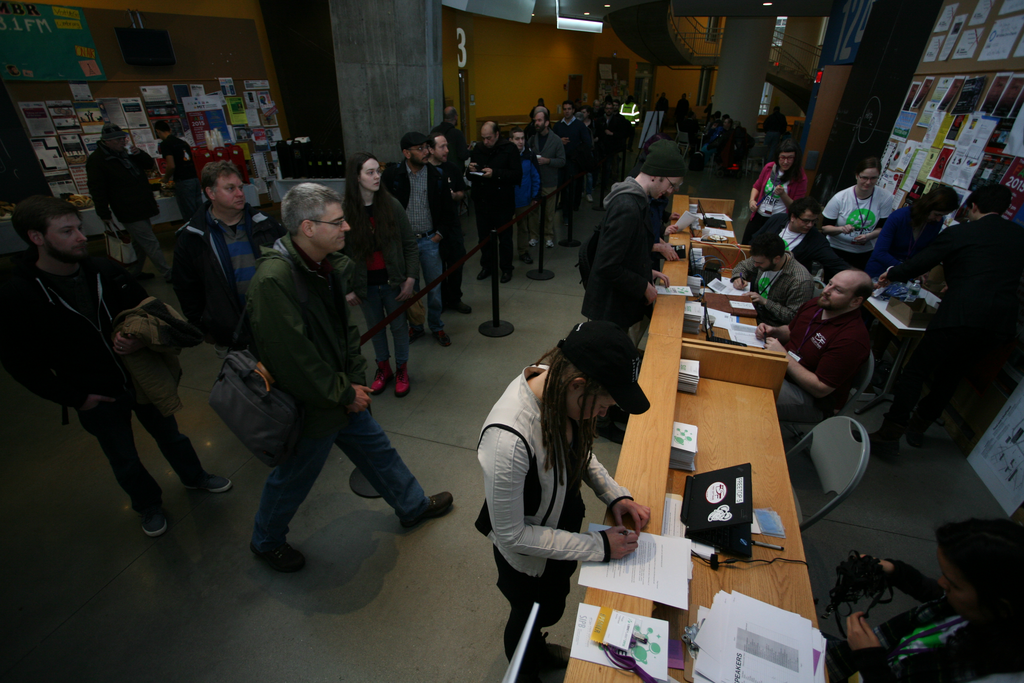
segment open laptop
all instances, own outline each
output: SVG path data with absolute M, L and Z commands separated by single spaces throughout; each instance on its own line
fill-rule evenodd
M 704 311 L 703 311 L 706 340 L 710 342 L 718 343 L 736 346 L 745 347 L 748 345 L 741 342 L 726 338 L 719 337 L 714 334 L 712 324 L 711 324 L 706 301 L 703 304 Z
M 752 556 L 751 525 L 753 516 L 751 480 L 751 464 L 745 464 L 690 476 L 686 482 L 680 520 L 686 525 L 686 537 L 714 547 L 719 551 L 743 557 Z
M 702 217 L 704 227 L 726 229 L 727 225 L 726 221 L 716 218 L 709 218 L 706 214 L 701 204 L 699 198 L 697 201 L 697 207 Z

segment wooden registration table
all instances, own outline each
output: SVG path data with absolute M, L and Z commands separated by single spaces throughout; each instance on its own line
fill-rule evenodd
M 661 534 L 666 493 L 683 494 L 687 473 L 668 469 L 673 421 L 683 421 L 699 427 L 698 473 L 749 462 L 752 467 L 753 504 L 756 508 L 771 507 L 780 515 L 787 533 L 782 552 L 755 546 L 752 559 L 770 560 L 778 557 L 804 561 L 804 553 L 774 400 L 786 369 L 785 355 L 765 351 L 710 343 L 682 335 L 682 311 L 686 297 L 662 296 L 656 301 L 639 381 L 652 405 L 645 414 L 630 417 L 614 479 L 629 489 L 635 500 L 651 507 L 651 518 L 645 533 Z M 670 621 L 670 637 L 679 638 L 683 627 L 695 621 L 698 606 L 709 606 L 718 590 L 737 591 L 799 614 L 817 624 L 808 572 L 805 565 L 788 563 L 723 565 L 717 572 L 695 558 L 690 591 L 690 610 L 676 610 L 647 600 L 590 588 L 584 602 Z M 625 680 L 621 671 L 571 658 L 564 681 L 575 683 L 616 682 Z M 681 357 L 701 359 L 701 379 L 696 395 L 677 392 L 678 361 Z M 667 263 L 666 272 L 676 284 L 686 284 L 686 260 Z M 674 679 L 692 681 L 693 664 L 687 655 L 686 671 L 669 670 Z M 680 568 L 680 580 L 684 580 L 685 568 Z M 571 619 L 573 607 L 566 606 Z

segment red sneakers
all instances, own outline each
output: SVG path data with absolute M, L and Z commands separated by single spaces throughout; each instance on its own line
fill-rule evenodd
M 395 387 L 394 389 L 396 397 L 403 397 L 409 393 L 410 389 L 410 383 L 407 368 L 407 363 L 402 364 L 397 366 L 395 376 Z
M 376 372 L 371 387 L 371 395 L 377 395 L 383 392 L 387 384 L 393 377 L 389 360 L 377 363 L 378 368 Z

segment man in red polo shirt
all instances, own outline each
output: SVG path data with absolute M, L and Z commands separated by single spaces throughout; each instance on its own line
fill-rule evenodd
M 780 421 L 803 422 L 816 422 L 830 416 L 845 403 L 853 377 L 869 356 L 870 346 L 868 331 L 858 310 L 873 290 L 872 279 L 863 270 L 849 269 L 835 274 L 821 296 L 802 305 L 789 325 L 778 327 L 760 324 L 755 335 L 765 340 L 767 349 L 787 352 L 788 368 L 777 402 L 777 411 Z

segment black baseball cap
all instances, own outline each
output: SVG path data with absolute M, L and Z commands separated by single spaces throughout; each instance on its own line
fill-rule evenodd
M 599 383 L 612 397 L 620 408 L 631 414 L 642 414 L 650 408 L 650 404 L 638 382 L 640 363 L 640 354 L 623 329 L 607 321 L 590 321 L 576 325 L 565 338 L 558 342 L 558 346 L 569 361 L 589 378 Z
M 430 138 L 421 133 L 413 131 L 405 134 L 401 140 L 401 149 L 404 150 L 430 143 Z

